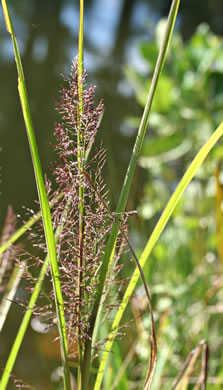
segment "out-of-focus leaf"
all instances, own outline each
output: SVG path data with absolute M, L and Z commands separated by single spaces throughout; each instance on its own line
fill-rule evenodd
M 171 94 L 173 87 L 173 81 L 168 77 L 162 76 L 158 85 L 155 97 L 153 103 L 153 110 L 163 112 L 167 112 L 171 104 L 172 99 Z M 137 100 L 140 104 L 140 105 L 145 106 L 148 95 L 148 91 L 150 90 L 151 85 L 151 81 L 148 83 L 147 79 L 140 75 L 130 67 L 126 67 L 125 72 L 129 80 L 134 87 L 135 92 Z
M 124 361 L 121 355 L 121 352 L 120 347 L 118 343 L 114 343 L 113 349 L 113 353 L 110 359 L 112 367 L 113 375 L 114 378 L 113 383 L 111 389 L 112 390 L 116 389 L 117 390 L 127 390 L 129 389 L 126 371 L 126 366 L 124 370 L 122 368 L 124 364 Z
M 144 42 L 141 46 L 141 52 L 143 56 L 151 65 L 155 65 L 156 60 L 158 56 L 158 48 L 155 42 L 151 41 L 153 42 L 145 43 Z
M 191 142 L 186 140 L 183 142 L 178 146 L 165 152 L 155 155 L 151 157 L 146 157 L 142 156 L 139 160 L 139 165 L 144 168 L 150 169 L 152 167 L 160 164 L 169 162 L 177 159 L 183 156 L 190 150 L 191 146 Z
M 142 156 L 149 156 L 147 157 L 155 156 L 158 154 L 164 153 L 169 151 L 181 145 L 184 140 L 183 134 L 182 134 L 178 132 L 165 137 L 163 138 L 161 143 L 160 138 L 161 137 L 149 137 L 146 139 L 142 149 Z

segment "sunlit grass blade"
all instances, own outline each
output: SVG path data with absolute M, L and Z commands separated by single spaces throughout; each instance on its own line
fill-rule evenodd
M 145 266 L 151 252 L 159 238 L 168 221 L 169 220 L 183 193 L 195 175 L 197 171 L 210 151 L 223 134 L 223 123 L 220 125 L 197 154 L 179 183 L 175 191 L 171 197 L 151 235 L 143 252 L 140 258 L 140 264 L 142 268 Z M 136 268 L 134 272 L 127 288 L 112 325 L 112 329 L 107 341 L 99 369 L 95 385 L 94 390 L 99 390 L 100 388 L 104 370 L 108 357 L 110 351 L 121 320 L 126 307 L 133 292 L 140 275 L 138 268 Z
M 6 291 L 2 299 L 0 306 L 0 332 L 1 332 L 5 322 L 7 315 L 12 303 L 12 301 L 16 293 L 17 289 L 18 286 L 23 274 L 25 266 L 25 265 L 26 264 L 21 262 L 21 266 L 15 265 L 13 269 L 12 274 L 8 282 L 6 289 Z
M 138 159 L 140 154 L 148 123 L 150 111 L 157 86 L 160 74 L 162 70 L 165 60 L 173 30 L 180 2 L 180 0 L 173 0 L 169 14 L 166 30 L 161 45 L 149 92 L 146 104 L 141 121 L 133 150 L 127 171 L 122 188 L 117 207 L 116 212 L 119 213 L 124 211 L 126 206 Z M 99 306 L 107 274 L 108 274 L 112 263 L 118 232 L 118 227 L 114 224 L 112 228 L 106 248 L 101 269 L 100 271 L 99 282 L 97 289 L 95 300 L 90 323 L 89 335 L 92 336 L 96 319 L 100 322 L 100 311 Z M 86 358 L 90 357 L 92 343 L 90 337 L 88 343 L 86 346 Z M 93 339 L 96 340 L 96 335 L 93 335 Z
M 30 108 L 27 93 L 22 65 L 15 35 L 6 1 L 2 0 L 2 5 L 7 29 L 11 36 L 14 48 L 14 52 L 18 75 L 18 88 L 26 129 L 28 139 L 32 158 L 36 181 L 40 203 L 42 213 L 43 223 L 50 261 L 52 276 L 58 322 L 58 327 L 60 336 L 61 354 L 62 364 L 64 372 L 63 379 L 64 377 L 64 386 L 66 390 L 70 390 L 70 378 L 68 362 L 68 352 L 66 332 L 62 293 L 61 288 L 59 271 L 56 252 L 56 247 L 50 211 L 49 204 L 44 183 L 44 180 L 40 162 L 39 154 L 35 137 L 32 121 Z

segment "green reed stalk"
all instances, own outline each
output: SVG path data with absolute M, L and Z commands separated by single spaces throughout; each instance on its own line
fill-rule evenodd
M 141 150 L 147 127 L 151 108 L 154 96 L 157 86 L 160 74 L 162 70 L 165 60 L 173 30 L 180 2 L 180 0 L 173 0 L 169 14 L 166 30 L 161 45 L 151 85 L 146 104 L 141 121 L 133 150 L 122 188 L 116 211 L 118 213 L 125 211 L 127 201 L 132 183 L 135 170 Z M 92 341 L 91 337 L 96 338 L 95 333 L 93 336 L 96 318 L 98 323 L 100 323 L 100 311 L 99 307 L 106 279 L 111 267 L 118 233 L 118 227 L 114 224 L 111 231 L 100 271 L 99 282 L 96 293 L 95 302 L 91 316 L 89 334 L 90 338 L 87 342 L 85 351 L 84 364 L 88 366 L 91 355 Z
M 79 361 L 78 365 L 77 388 L 79 390 L 81 390 L 82 386 L 82 365 L 83 343 L 81 337 L 81 320 L 82 294 L 83 272 L 84 265 L 83 252 L 84 230 L 84 189 L 82 183 L 82 179 L 80 176 L 79 185 L 79 247 L 78 270 L 78 287 L 77 285 L 78 292 L 79 302 L 77 310 L 77 331 L 78 353 L 78 357 Z M 79 27 L 78 59 L 78 122 L 77 141 L 78 153 L 77 157 L 78 163 L 78 167 L 80 172 L 84 170 L 85 142 L 85 136 L 84 131 L 82 127 L 81 119 L 83 111 L 83 29 L 84 7 L 84 0 L 80 0 Z
M 34 132 L 25 81 L 21 60 L 14 31 L 11 20 L 6 0 L 2 0 L 2 5 L 7 29 L 11 36 L 13 44 L 18 76 L 18 88 L 26 129 L 28 139 L 32 158 L 40 204 L 42 213 L 45 235 L 50 261 L 53 284 L 58 322 L 58 326 L 60 337 L 61 356 L 64 375 L 64 387 L 66 390 L 70 390 L 71 387 L 70 382 L 70 376 L 68 362 L 68 352 L 66 330 L 65 323 L 63 299 L 61 288 L 59 271 L 56 252 L 55 240 L 52 223 L 48 199 L 47 196 L 40 161 L 37 145 Z
M 222 123 L 199 151 L 187 170 L 170 199 L 152 233 L 140 258 L 140 264 L 143 269 L 150 254 L 172 214 L 187 187 L 195 175 L 197 171 L 212 148 L 223 135 L 223 121 Z M 123 298 L 116 315 L 112 325 L 112 329 L 108 337 L 108 340 L 105 346 L 97 377 L 95 383 L 94 390 L 100 390 L 102 380 L 109 354 L 125 309 L 133 292 L 140 275 L 139 269 L 136 268 L 132 276 Z

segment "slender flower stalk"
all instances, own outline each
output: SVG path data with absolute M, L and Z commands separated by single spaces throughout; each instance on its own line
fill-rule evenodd
M 84 169 L 85 143 L 84 130 L 82 133 L 82 124 L 81 119 L 83 112 L 83 27 L 84 5 L 84 1 L 80 0 L 79 32 L 79 38 L 78 61 L 78 109 L 77 116 L 78 120 L 77 133 L 78 160 L 78 167 L 80 171 Z M 84 227 L 84 189 L 81 176 L 80 175 L 79 188 L 79 252 L 80 250 L 78 265 L 78 289 L 79 303 L 77 311 L 77 323 L 80 324 L 81 323 L 81 319 L 82 289 L 82 270 L 84 266 L 83 251 Z M 79 363 L 78 368 L 77 389 L 81 389 L 82 385 L 82 351 L 83 347 L 81 337 L 81 328 L 78 324 L 77 334 L 78 332 L 78 343 Z

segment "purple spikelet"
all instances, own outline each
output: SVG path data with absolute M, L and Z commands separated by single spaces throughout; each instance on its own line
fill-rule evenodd
M 78 91 L 78 74 L 77 63 L 74 63 L 72 67 L 71 78 L 67 80 L 68 87 L 63 87 L 61 91 L 61 97 L 60 101 L 56 103 L 56 108 L 62 116 L 62 123 L 56 123 L 55 130 L 55 134 L 57 141 L 55 148 L 58 152 L 60 161 L 55 170 L 56 181 L 67 197 L 76 195 L 76 190 L 79 185 L 79 175 L 82 173 L 78 171 L 77 153 L 81 150 L 82 160 L 83 158 L 82 165 L 86 166 L 85 153 L 91 146 L 94 142 L 103 108 L 103 104 L 101 100 L 97 107 L 94 107 L 95 93 L 95 86 L 91 85 L 88 89 L 83 89 L 82 99 L 83 101 L 83 109 L 80 113 L 80 105 Z M 78 134 L 79 132 L 82 139 L 82 144 L 78 147 L 77 142 Z M 82 81 L 81 81 L 84 87 L 85 76 L 84 72 Z

